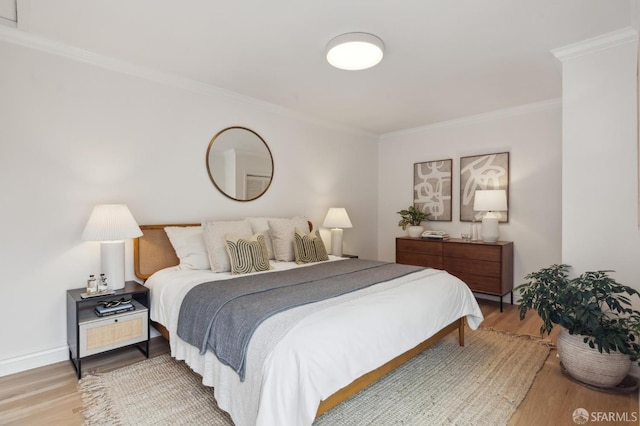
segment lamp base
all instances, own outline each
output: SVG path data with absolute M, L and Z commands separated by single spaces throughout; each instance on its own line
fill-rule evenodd
M 481 235 L 482 241 L 492 243 L 497 242 L 499 238 L 499 232 L 498 217 L 492 212 L 487 212 L 482 220 Z
M 124 241 L 101 242 L 101 273 L 104 273 L 107 279 L 107 288 L 110 290 L 116 290 L 124 288 L 125 284 L 124 275 Z
M 332 228 L 331 231 L 331 254 L 335 256 L 342 256 L 343 253 L 342 248 L 343 233 L 343 229 L 337 228 Z

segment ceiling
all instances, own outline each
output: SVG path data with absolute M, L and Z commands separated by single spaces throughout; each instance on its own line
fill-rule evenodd
M 53 40 L 129 62 L 191 79 L 272 103 L 315 118 L 341 124 L 375 134 L 381 134 L 559 97 L 561 93 L 561 67 L 550 50 L 631 25 L 632 0 L 248 0 L 121 0 L 99 1 L 75 0 L 17 0 L 18 28 Z M 346 32 L 370 32 L 381 38 L 386 46 L 385 57 L 377 67 L 363 71 L 345 71 L 332 68 L 324 58 L 325 45 L 335 36 Z

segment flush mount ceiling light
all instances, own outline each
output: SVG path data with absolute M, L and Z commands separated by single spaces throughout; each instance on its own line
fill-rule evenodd
M 382 60 L 384 51 L 384 45 L 381 39 L 371 34 L 354 32 L 340 35 L 332 39 L 327 46 L 326 53 L 327 61 L 334 67 L 345 70 L 363 70 L 374 66 Z

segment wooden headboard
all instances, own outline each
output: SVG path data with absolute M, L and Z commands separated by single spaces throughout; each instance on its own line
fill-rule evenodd
M 143 233 L 141 237 L 133 238 L 134 273 L 140 279 L 145 280 L 158 270 L 179 264 L 179 260 L 164 229 L 166 226 L 202 226 L 198 223 L 196 224 L 170 224 L 148 225 L 141 225 L 140 228 Z M 313 230 L 313 224 L 308 220 L 310 230 Z
M 139 226 L 144 234 L 140 237 L 133 239 L 134 269 L 135 275 L 139 278 L 145 280 L 150 277 L 153 273 L 161 269 L 179 264 L 179 260 L 164 229 L 166 226 L 199 226 L 202 224 L 162 224 L 160 225 L 145 225 Z

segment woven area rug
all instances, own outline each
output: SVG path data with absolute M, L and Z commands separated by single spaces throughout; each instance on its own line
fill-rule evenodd
M 537 339 L 480 329 L 466 332 L 465 347 L 458 346 L 456 336 L 450 335 L 391 373 L 317 419 L 313 425 L 320 426 L 353 425 L 501 425 L 506 424 L 528 391 L 535 377 L 549 354 L 548 344 Z M 84 404 L 83 411 L 87 425 L 233 425 L 228 415 L 217 407 L 212 389 L 203 386 L 198 375 L 194 373 L 182 362 L 175 361 L 168 355 L 163 355 L 104 374 L 87 376 L 79 382 Z

